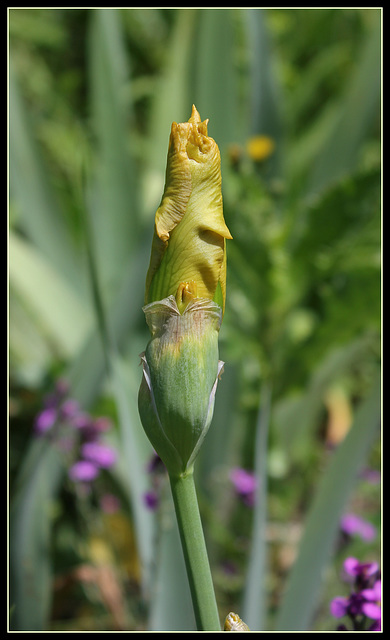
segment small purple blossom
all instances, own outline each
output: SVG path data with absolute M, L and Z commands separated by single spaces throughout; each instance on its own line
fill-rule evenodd
M 96 465 L 89 461 L 85 460 L 80 460 L 75 463 L 72 466 L 69 470 L 69 475 L 70 479 L 76 482 L 90 482 L 95 479 L 99 473 L 99 469 Z
M 63 402 L 60 408 L 60 415 L 62 420 L 71 420 L 75 419 L 79 415 L 80 411 L 79 403 L 75 400 L 70 398 Z
M 376 536 L 377 532 L 375 527 L 369 522 L 352 513 L 348 513 L 343 516 L 340 523 L 341 528 L 344 533 L 350 536 L 359 536 L 363 540 L 368 542 L 373 540 Z
M 353 557 L 349 557 L 344 562 L 343 567 L 345 579 L 351 582 L 352 577 L 352 587 L 349 597 L 336 596 L 330 603 L 330 613 L 337 619 L 348 616 L 353 625 L 353 631 L 376 630 L 381 630 L 381 584 L 379 567 L 377 563 L 362 563 Z M 348 630 L 344 625 L 340 625 L 337 630 Z M 373 620 L 369 628 L 366 628 L 369 620 Z
M 144 503 L 147 508 L 152 511 L 154 511 L 158 508 L 159 504 L 159 497 L 156 491 L 150 490 L 146 492 L 145 492 L 143 496 Z
M 67 382 L 61 379 L 56 382 L 54 391 L 46 395 L 44 399 L 44 404 L 46 408 L 51 407 L 58 407 L 67 394 L 68 392 L 68 387 Z
M 381 480 L 381 475 L 380 471 L 373 469 L 372 469 L 366 468 L 368 469 L 363 469 L 363 470 L 360 475 L 364 479 L 371 484 L 379 484 Z
M 338 596 L 333 599 L 330 604 L 330 611 L 333 617 L 338 618 L 344 617 L 347 612 L 349 602 L 349 598 Z
M 161 488 L 166 478 L 166 469 L 164 464 L 156 452 L 153 452 L 146 466 L 146 470 L 149 476 L 149 480 L 152 487 L 143 494 L 143 501 L 145 506 L 152 511 L 156 511 L 160 504 Z
M 43 410 L 37 415 L 34 426 L 37 436 L 43 437 L 56 425 L 56 434 L 55 443 L 69 458 L 78 460 L 68 470 L 69 477 L 76 482 L 88 483 L 94 480 L 98 475 L 101 468 L 109 468 L 116 462 L 117 454 L 113 449 L 100 441 L 101 435 L 110 428 L 111 423 L 107 417 L 94 418 L 80 408 L 79 403 L 73 398 L 66 396 L 69 392 L 69 386 L 66 381 L 59 379 L 56 384 L 54 392 L 46 396 Z
M 86 413 L 80 412 L 78 413 L 72 417 L 72 426 L 77 429 L 81 431 L 85 431 L 91 428 L 93 421 L 90 415 Z
M 95 464 L 100 467 L 104 468 L 108 468 L 115 464 L 117 457 L 116 452 L 112 448 L 106 445 L 96 442 L 87 442 L 81 446 L 81 453 L 83 458 Z
M 88 414 L 84 413 L 80 413 L 71 420 L 74 427 L 80 431 L 83 441 L 96 441 L 100 439 L 101 434 L 109 430 L 111 424 L 109 420 L 105 418 L 93 418 Z
M 51 430 L 55 423 L 57 418 L 57 409 L 54 407 L 47 407 L 37 415 L 34 426 L 35 430 L 38 435 L 42 435 L 46 433 Z
M 381 618 L 381 607 L 377 604 L 373 602 L 364 602 L 362 606 L 362 612 L 368 617 L 374 620 L 380 620 Z
M 164 464 L 161 459 L 156 452 L 153 452 L 153 453 L 150 459 L 147 464 L 146 469 L 149 474 L 152 474 L 157 473 L 160 471 L 165 471 L 165 467 Z
M 258 485 L 258 481 L 254 473 L 241 468 L 233 468 L 230 474 L 230 478 L 238 495 L 242 498 L 243 502 L 248 506 L 253 507 L 254 503 L 256 489 Z
M 365 602 L 362 607 L 363 613 L 368 617 L 376 621 L 381 619 L 381 580 L 377 580 L 371 589 L 364 589 L 361 593 L 365 600 Z
M 224 561 L 223 560 L 221 567 L 221 568 L 225 575 L 229 577 L 238 576 L 239 572 L 239 571 L 235 563 L 229 559 L 228 559 Z
M 102 417 L 95 418 L 93 422 L 93 425 L 96 432 L 98 434 L 104 433 L 108 431 L 112 428 L 112 424 L 109 418 L 108 418 L 104 416 L 100 416 Z
M 379 568 L 378 564 L 374 562 L 372 563 L 360 563 L 356 558 L 352 557 L 348 557 L 344 562 L 343 567 L 344 571 L 347 575 L 352 577 L 360 582 L 365 581 L 378 572 Z

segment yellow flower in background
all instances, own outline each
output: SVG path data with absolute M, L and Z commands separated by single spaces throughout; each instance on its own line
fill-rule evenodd
M 257 162 L 260 162 L 268 158 L 273 152 L 275 147 L 275 143 L 273 139 L 267 136 L 260 135 L 252 137 L 247 141 L 246 148 L 247 152 L 251 159 Z
M 223 215 L 221 186 L 220 153 L 216 143 L 207 133 L 208 120 L 202 121 L 194 105 L 191 116 L 186 123 L 173 123 L 170 136 L 167 163 L 165 188 L 161 203 L 156 213 L 154 235 L 149 268 L 146 281 L 145 304 L 176 294 L 182 283 L 194 283 L 197 297 L 213 300 L 224 310 L 226 282 L 226 260 L 225 241 L 232 237 L 226 225 Z

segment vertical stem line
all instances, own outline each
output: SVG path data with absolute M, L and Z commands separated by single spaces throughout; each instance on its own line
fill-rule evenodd
M 248 561 L 246 584 L 244 592 L 243 607 L 244 620 L 251 628 L 259 631 L 264 629 L 265 621 L 265 581 L 267 566 L 266 526 L 267 522 L 267 460 L 268 440 L 271 406 L 271 399 L 272 391 L 270 382 L 264 381 L 262 388 L 256 430 L 254 461 L 254 470 L 259 481 L 254 508 L 252 532 L 252 543 Z
M 193 470 L 176 477 L 170 476 L 170 481 L 172 493 L 188 576 L 197 626 L 198 631 L 220 631 L 221 629 L 212 579 L 199 510 L 193 474 Z

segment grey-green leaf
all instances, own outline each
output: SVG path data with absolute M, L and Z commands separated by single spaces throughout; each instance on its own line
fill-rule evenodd
M 341 516 L 353 489 L 359 472 L 364 464 L 371 444 L 379 429 L 381 410 L 381 385 L 378 373 L 370 394 L 360 407 L 350 431 L 335 453 L 323 477 L 306 521 L 304 534 L 300 544 L 298 556 L 287 582 L 276 623 L 276 631 L 303 631 L 308 630 L 312 621 L 318 601 L 324 569 L 329 561 L 335 541 Z

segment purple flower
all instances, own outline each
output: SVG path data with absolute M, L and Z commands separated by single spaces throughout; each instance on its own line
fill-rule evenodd
M 350 536 L 358 535 L 361 539 L 367 542 L 373 540 L 376 536 L 376 528 L 369 522 L 363 519 L 352 513 L 350 513 L 343 516 L 340 524 L 342 531 L 346 534 Z
M 343 566 L 345 573 L 349 576 L 353 577 L 354 579 L 365 580 L 369 579 L 373 575 L 377 573 L 379 569 L 378 563 L 360 563 L 356 558 L 352 557 L 348 557 L 344 562 Z
M 362 612 L 368 617 L 374 620 L 380 620 L 381 618 L 381 609 L 380 605 L 377 604 L 372 602 L 366 602 L 362 604 Z
M 352 617 L 356 617 L 362 615 L 362 607 L 364 603 L 364 599 L 360 592 L 351 594 L 349 598 L 348 610 L 348 614 Z
M 156 510 L 159 504 L 159 499 L 158 495 L 155 491 L 151 490 L 144 493 L 143 498 L 144 502 L 146 506 L 149 510 L 154 511 Z
M 157 473 L 161 471 L 165 471 L 165 467 L 164 464 L 161 459 L 156 452 L 153 452 L 153 453 L 150 459 L 147 464 L 146 469 L 148 473 L 153 474 Z
M 72 425 L 79 430 L 83 441 L 95 441 L 99 439 L 102 433 L 106 431 L 110 428 L 111 424 L 108 419 L 103 417 L 97 418 L 93 418 L 88 414 L 80 413 L 72 419 Z
M 369 482 L 369 483 L 374 484 L 379 484 L 381 480 L 381 475 L 380 471 L 372 469 L 365 469 L 361 472 L 360 476 Z
M 91 418 L 88 414 L 80 412 L 73 417 L 72 422 L 72 426 L 73 426 L 81 431 L 84 431 L 90 428 L 92 423 L 92 419 Z
M 99 473 L 99 469 L 96 465 L 89 461 L 85 460 L 78 460 L 69 470 L 69 476 L 73 481 L 78 482 L 89 482 L 95 479 Z
M 56 421 L 57 417 L 57 409 L 54 407 L 48 407 L 38 414 L 36 418 L 34 427 L 37 434 L 41 435 L 47 433 L 54 425 Z
M 158 509 L 160 503 L 161 487 L 165 480 L 166 476 L 166 469 L 164 464 L 156 452 L 153 453 L 146 466 L 146 470 L 149 475 L 152 488 L 144 493 L 143 498 L 143 502 L 148 509 L 154 511 Z
M 370 618 L 374 620 L 381 620 L 381 580 L 377 580 L 371 589 L 364 589 L 361 593 L 364 598 L 366 602 L 363 604 L 362 609 L 365 615 Z
M 115 451 L 110 447 L 104 444 L 101 444 L 97 442 L 87 442 L 81 446 L 81 452 L 84 459 L 89 461 L 100 467 L 107 468 L 112 466 L 116 462 L 117 456 Z
M 256 489 L 258 485 L 258 481 L 254 473 L 241 468 L 233 468 L 230 474 L 230 478 L 233 484 L 238 495 L 242 497 L 242 498 L 246 505 L 252 507 L 254 503 L 255 493 Z
M 63 420 L 72 420 L 78 416 L 80 412 L 80 408 L 78 403 L 76 400 L 69 398 L 63 402 L 60 408 L 60 415 Z
M 341 618 L 344 616 L 348 616 L 353 625 L 353 631 L 376 630 L 380 630 L 381 626 L 381 584 L 379 568 L 378 564 L 374 562 L 370 563 L 362 563 L 353 557 L 349 557 L 344 562 L 343 569 L 344 567 L 345 578 L 349 581 L 353 578 L 352 590 L 349 597 L 344 597 L 338 596 L 331 601 L 330 606 L 330 612 L 336 618 Z M 368 619 L 375 621 L 371 624 L 369 629 L 366 629 Z M 348 630 L 346 629 L 343 624 L 343 630 Z
M 106 432 L 110 430 L 112 425 L 110 420 L 106 417 L 102 416 L 101 417 L 95 418 L 93 422 L 93 426 L 96 432 L 96 433 L 100 434 Z
M 346 615 L 348 609 L 349 599 L 345 597 L 337 596 L 331 601 L 330 606 L 330 611 L 333 617 L 340 618 Z
M 64 452 L 73 454 L 78 460 L 68 471 L 69 476 L 73 481 L 88 483 L 96 478 L 101 468 L 111 467 L 116 461 L 117 457 L 114 450 L 99 441 L 101 434 L 108 430 L 112 424 L 106 417 L 94 418 L 81 410 L 78 402 L 73 398 L 67 397 L 69 386 L 66 381 L 58 380 L 53 393 L 46 397 L 44 403 L 44 408 L 37 416 L 35 422 L 35 430 L 38 435 L 44 435 L 57 424 L 55 444 Z

